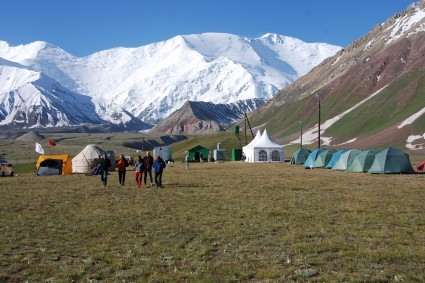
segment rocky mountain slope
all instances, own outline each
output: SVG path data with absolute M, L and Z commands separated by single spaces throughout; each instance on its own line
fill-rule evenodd
M 314 148 L 318 146 L 319 110 L 320 108 L 320 142 L 321 146 L 366 148 L 368 147 L 399 146 L 409 150 L 425 150 L 425 1 L 421 0 L 377 26 L 367 34 L 333 56 L 325 60 L 305 75 L 280 91 L 275 97 L 249 115 L 251 123 L 256 126 L 264 127 L 283 144 L 296 144 L 301 142 L 300 135 L 303 128 L 302 142 Z
M 256 99 L 252 100 L 247 100 L 229 104 L 215 104 L 211 102 L 198 102 L 188 101 L 179 109 L 163 120 L 148 132 L 150 133 L 187 134 L 194 134 L 192 133 L 203 134 L 213 133 L 225 131 L 227 125 L 236 122 L 244 116 L 246 111 L 251 111 L 257 108 L 266 101 L 263 99 Z

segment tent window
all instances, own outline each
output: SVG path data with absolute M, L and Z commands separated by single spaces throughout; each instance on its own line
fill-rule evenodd
M 274 150 L 272 153 L 272 161 L 280 161 L 280 154 L 278 150 Z
M 267 156 L 267 152 L 264 150 L 260 150 L 259 153 L 259 161 L 268 161 Z

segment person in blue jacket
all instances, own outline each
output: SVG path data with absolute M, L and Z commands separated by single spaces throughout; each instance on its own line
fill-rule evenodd
M 153 164 L 153 165 L 155 180 L 156 187 L 158 188 L 162 187 L 162 178 L 163 170 L 166 166 L 166 164 L 164 160 L 158 155 L 155 160 Z

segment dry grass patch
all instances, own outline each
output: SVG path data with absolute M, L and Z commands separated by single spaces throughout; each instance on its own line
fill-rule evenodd
M 354 174 L 321 169 L 308 170 L 286 164 L 250 164 L 229 162 L 195 164 L 187 171 L 181 163 L 165 168 L 163 189 L 136 189 L 132 171 L 127 172 L 127 186 L 119 187 L 117 173 L 111 173 L 107 189 L 103 189 L 97 176 L 74 175 L 70 176 L 36 177 L 31 173 L 12 178 L 0 178 L 0 250 L 0 281 L 26 281 L 30 282 L 51 281 L 142 281 L 161 282 L 196 281 L 349 281 L 424 281 L 425 248 L 424 189 L 425 175 L 382 175 Z

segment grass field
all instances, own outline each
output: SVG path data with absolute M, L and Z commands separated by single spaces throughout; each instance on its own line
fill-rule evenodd
M 186 171 L 183 163 L 166 166 L 164 177 L 164 189 L 137 189 L 134 183 L 132 170 L 127 172 L 127 185 L 118 187 L 118 173 L 112 172 L 105 190 L 97 176 L 80 175 L 37 177 L 30 173 L 23 173 L 15 177 L 0 178 L 0 282 L 218 282 L 260 281 L 266 282 L 425 282 L 425 192 L 424 187 L 425 175 L 381 175 L 359 174 L 321 169 L 306 170 L 290 164 L 251 164 L 236 162 L 191 164 L 190 169 Z

